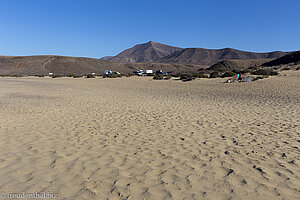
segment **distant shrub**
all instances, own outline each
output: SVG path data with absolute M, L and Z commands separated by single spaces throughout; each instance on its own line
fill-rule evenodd
M 281 70 L 285 71 L 286 70 L 290 70 L 290 68 L 289 67 L 285 67 Z
M 163 80 L 164 76 L 163 78 L 163 75 L 159 74 L 160 75 L 154 75 L 153 78 L 155 80 Z
M 232 77 L 236 75 L 236 73 L 232 72 L 225 72 L 221 77 L 223 78 L 228 77 Z
M 83 76 L 81 75 L 73 75 L 73 78 L 81 78 Z
M 16 75 L 12 75 L 12 77 L 23 77 L 23 75 L 15 74 Z
M 300 70 L 300 67 L 297 67 L 296 70 Z
M 91 74 L 87 74 L 86 77 L 87 78 L 95 78 L 95 75 Z
M 243 69 L 245 70 L 241 70 L 240 73 L 243 74 L 249 73 L 252 72 L 248 69 Z
M 269 75 L 267 76 L 271 75 L 270 76 L 278 75 L 278 72 L 273 70 L 261 69 L 251 72 L 251 74 L 256 75 Z
M 180 80 L 185 81 L 191 81 L 195 79 L 195 77 L 191 74 L 183 74 L 180 76 Z
M 198 78 L 208 78 L 210 77 L 206 74 L 199 74 Z
M 163 79 L 167 80 L 171 79 L 171 75 L 169 74 L 163 77 L 165 78 Z
M 134 76 L 130 73 L 122 73 L 121 76 L 129 77 Z
M 192 75 L 190 74 L 181 74 L 180 79 L 180 80 L 184 80 L 192 78 Z
M 64 77 L 62 75 L 52 75 L 52 78 L 57 78 Z
M 154 74 L 152 73 L 147 73 L 146 76 L 154 76 Z
M 113 78 L 122 77 L 122 75 L 118 74 L 105 74 L 104 73 L 103 78 Z
M 210 77 L 206 74 L 201 72 L 199 73 L 193 74 L 193 77 L 198 78 L 206 78 Z
M 211 73 L 209 77 L 210 78 L 215 78 L 220 77 L 219 72 L 218 72 L 215 71 Z
M 68 75 L 65 76 L 67 77 L 74 77 L 76 75 L 72 74 L 68 74 Z
M 181 76 L 183 74 L 176 72 L 178 73 L 171 74 L 172 77 L 176 77 L 177 78 Z

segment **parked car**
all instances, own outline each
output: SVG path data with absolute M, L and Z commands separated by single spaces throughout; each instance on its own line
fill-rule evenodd
M 108 70 L 104 71 L 105 76 L 106 75 L 114 73 L 113 72 L 109 70 Z
M 153 70 L 145 70 L 145 74 L 153 74 Z
M 142 76 L 143 74 L 143 70 L 136 70 L 138 71 L 133 71 L 134 76 L 135 75 Z
M 167 75 L 169 73 L 165 72 L 161 71 L 163 70 L 158 70 L 158 72 L 157 70 L 155 74 L 158 75 Z

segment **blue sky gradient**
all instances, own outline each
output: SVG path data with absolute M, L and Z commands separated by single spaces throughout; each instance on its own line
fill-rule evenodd
M 78 56 L 98 58 L 109 55 L 115 55 L 121 51 L 136 44 L 151 41 L 149 40 L 180 47 L 197 47 L 215 49 L 229 47 L 247 51 L 264 52 L 277 50 L 290 51 L 300 49 L 300 0 L 205 0 L 187 0 L 183 1 L 171 0 L 64 0 L 0 0 L 0 55 L 57 55 Z

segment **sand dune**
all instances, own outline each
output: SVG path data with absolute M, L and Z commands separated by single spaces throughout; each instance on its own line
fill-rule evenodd
M 285 72 L 281 76 L 248 83 L 223 84 L 224 79 L 203 79 L 184 83 L 176 80 L 164 81 L 157 81 L 144 77 L 135 77 L 118 79 L 24 78 L 0 78 L 0 192 L 48 192 L 57 193 L 59 199 L 300 199 L 300 87 L 300 72 Z

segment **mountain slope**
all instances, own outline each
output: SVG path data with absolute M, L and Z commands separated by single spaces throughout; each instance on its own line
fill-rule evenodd
M 283 52 L 278 52 L 280 51 L 265 53 L 259 53 L 247 52 L 229 48 L 221 49 L 213 49 L 193 48 L 187 48 L 173 53 L 157 61 L 157 62 L 168 63 L 194 64 L 203 65 L 209 66 L 215 63 L 219 62 L 223 60 L 235 59 L 239 60 L 244 59 L 266 59 L 277 58 L 286 54 L 288 53 Z
M 269 62 L 263 64 L 263 66 L 275 66 L 287 64 L 296 64 L 300 63 L 300 51 L 295 51 L 297 52 L 293 52 L 276 59 Z
M 57 74 L 74 74 L 78 75 L 90 73 L 94 72 L 97 73 L 103 73 L 103 71 L 107 69 L 114 70 L 118 70 L 122 69 L 125 71 L 129 72 L 132 70 L 125 67 L 121 67 L 120 64 L 109 61 L 102 60 L 82 57 L 74 57 L 60 56 L 47 55 L 43 56 L 0 56 L 0 74 L 5 75 L 11 75 L 15 74 L 22 75 L 46 75 L 50 72 Z
M 116 63 L 109 61 L 98 59 L 79 57 L 56 56 L 50 55 L 45 55 L 41 56 L 0 56 L 0 75 L 48 75 L 49 72 L 60 75 L 80 75 L 92 73 L 102 74 L 106 70 L 119 71 L 125 73 L 132 73 L 132 71 L 139 69 L 145 70 L 147 69 L 151 69 L 154 71 L 161 69 L 165 71 L 175 71 L 179 72 L 184 71 L 194 71 L 201 67 L 197 65 L 173 64 L 163 63 L 132 63 L 128 64 Z
M 135 45 L 134 47 L 125 50 L 115 56 L 110 58 L 105 57 L 103 58 L 114 62 L 125 63 L 139 63 L 152 62 L 156 62 L 157 60 L 177 51 L 181 50 L 182 48 L 175 47 L 163 44 L 157 42 L 149 41 L 149 42 L 142 44 Z
M 253 59 L 247 60 L 249 59 L 244 59 L 242 60 L 225 60 L 218 62 L 206 69 L 211 70 L 223 70 L 230 71 L 234 69 L 240 69 L 238 70 L 246 69 L 250 67 L 251 67 L 255 68 L 260 66 L 264 63 L 268 62 L 273 59 Z

